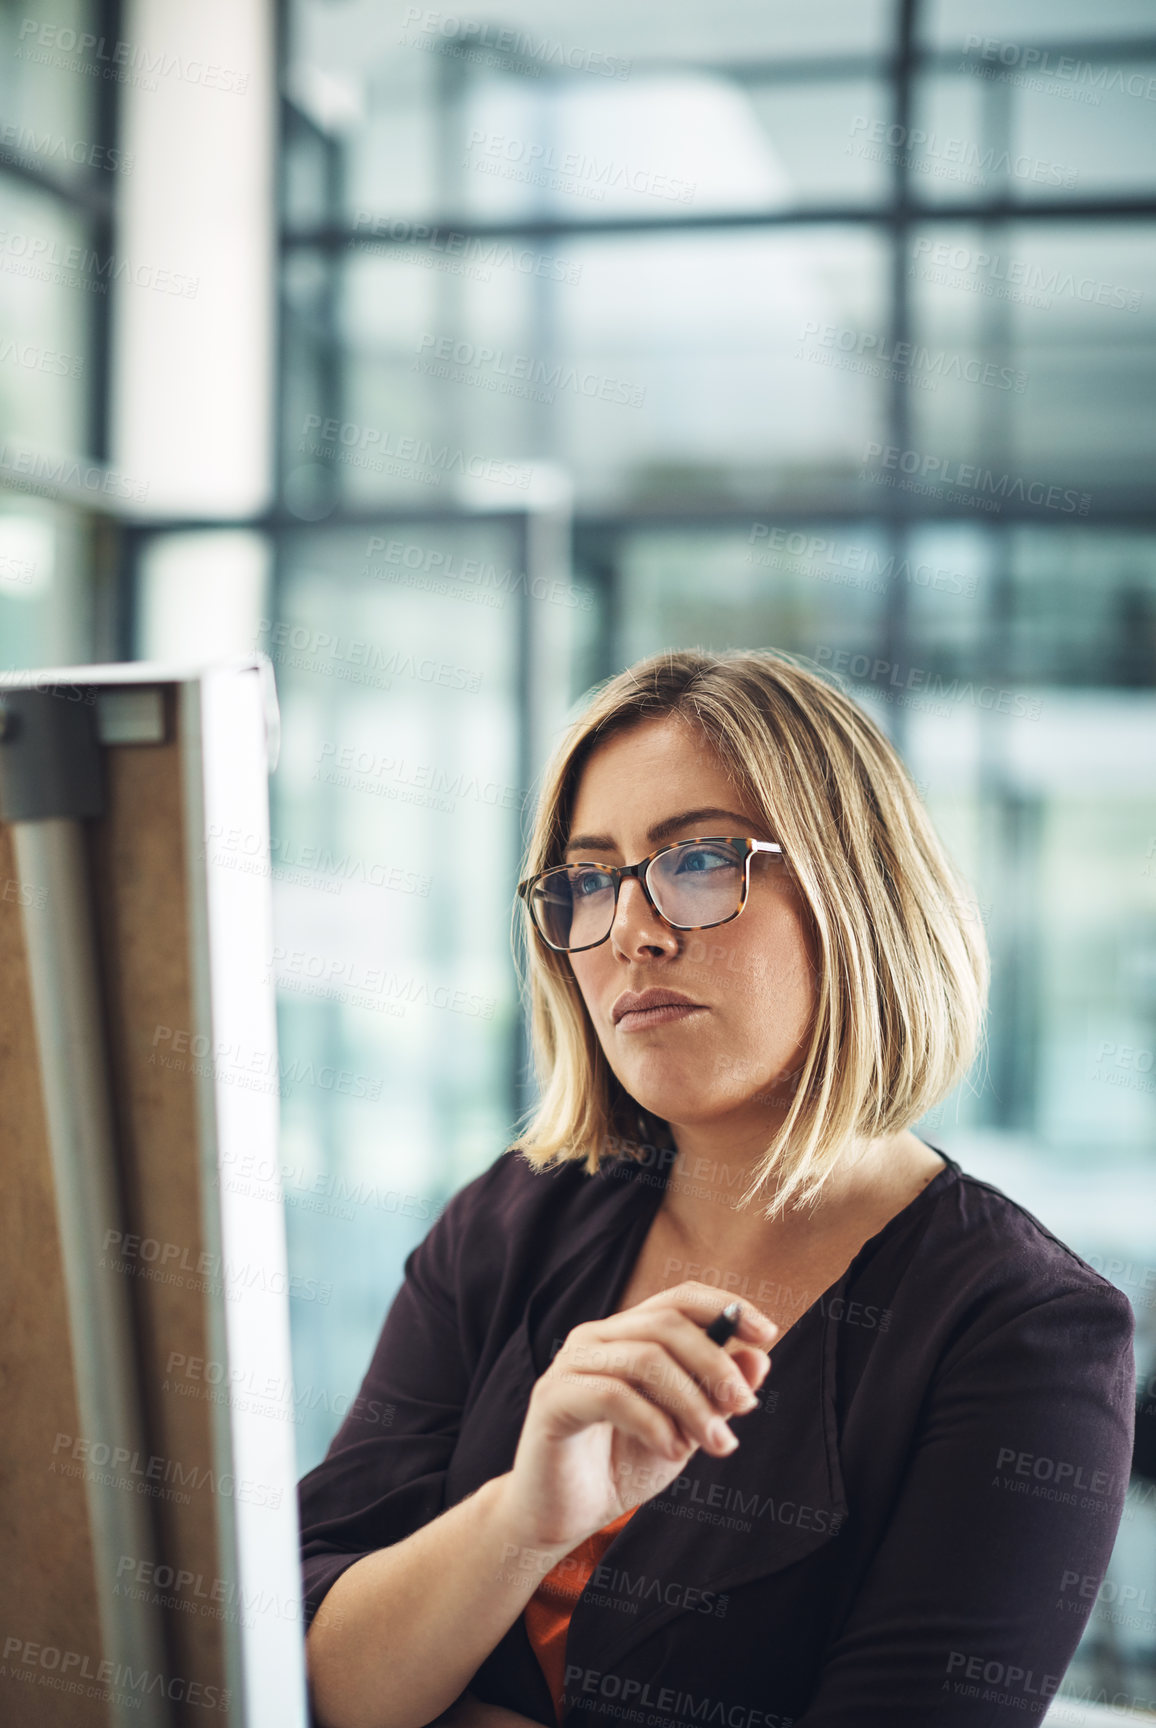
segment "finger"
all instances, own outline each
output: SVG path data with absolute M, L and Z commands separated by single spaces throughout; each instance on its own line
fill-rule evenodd
M 671 1416 L 623 1380 L 613 1375 L 570 1371 L 558 1375 L 551 1386 L 549 1375 L 543 1377 L 534 1388 L 545 1411 L 548 1438 L 566 1439 L 594 1423 L 608 1422 L 660 1456 L 681 1461 L 687 1450 L 687 1440 Z
M 673 1306 L 700 1325 L 704 1326 L 715 1320 L 727 1302 L 728 1293 L 719 1291 L 716 1287 L 696 1281 L 688 1281 L 655 1294 L 626 1312 L 632 1312 L 657 1306 Z M 740 1301 L 739 1325 L 734 1336 L 764 1349 L 769 1349 L 780 1334 L 780 1328 L 752 1303 L 745 1298 Z
M 636 1323 L 646 1324 L 654 1336 L 570 1339 L 556 1360 L 564 1372 L 609 1374 L 622 1378 L 675 1417 L 683 1433 L 718 1457 L 727 1455 L 734 1447 L 724 1419 L 739 1406 L 743 1411 L 754 1407 L 755 1397 L 725 1352 L 705 1339 L 704 1333 L 684 1317 L 657 1313 Z M 682 1331 L 697 1338 L 705 1360 L 705 1375 L 714 1375 L 714 1384 L 704 1388 L 667 1344 L 671 1333 Z M 731 1396 L 715 1397 L 719 1379 L 714 1358 L 723 1366 Z M 685 1337 L 680 1340 L 684 1351 L 688 1345 Z
M 587 1339 L 592 1346 L 606 1348 L 627 1338 L 656 1340 L 661 1343 L 692 1377 L 699 1382 L 722 1415 L 750 1407 L 750 1387 L 747 1378 L 733 1353 L 709 1339 L 704 1328 L 688 1316 L 672 1306 L 648 1308 L 641 1305 L 609 1317 L 605 1321 L 588 1323 L 583 1329 L 583 1342 Z M 769 1360 L 764 1352 L 753 1346 L 743 1346 L 754 1356 Z
M 772 1358 L 763 1351 L 744 1345 L 738 1345 L 730 1352 L 732 1359 L 753 1391 L 757 1391 L 766 1379 L 772 1367 Z

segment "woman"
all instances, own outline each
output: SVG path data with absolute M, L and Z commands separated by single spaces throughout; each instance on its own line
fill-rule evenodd
M 1131 1309 L 1124 1296 L 1015 1203 L 909 1130 L 968 1070 L 980 1031 L 987 966 L 979 923 L 892 748 L 870 719 L 837 689 L 781 654 L 683 652 L 648 659 L 609 682 L 570 731 L 545 777 L 521 895 L 532 916 L 529 960 L 541 1102 L 519 1143 L 457 1194 L 411 1256 L 361 1391 L 393 1413 L 384 1431 L 348 1419 L 300 1491 L 310 1696 L 321 1728 L 685 1722 L 832 1728 L 1040 1720 L 1074 1650 L 1109 1560 L 1129 1474 L 1134 1392 Z M 735 1297 L 738 1333 L 719 1344 L 706 1331 Z

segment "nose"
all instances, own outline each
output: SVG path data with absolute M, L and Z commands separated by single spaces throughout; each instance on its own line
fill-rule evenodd
M 621 882 L 616 911 L 610 934 L 610 942 L 615 955 L 629 960 L 639 956 L 653 958 L 659 955 L 677 953 L 680 935 L 662 920 L 648 902 L 641 885 L 635 878 Z

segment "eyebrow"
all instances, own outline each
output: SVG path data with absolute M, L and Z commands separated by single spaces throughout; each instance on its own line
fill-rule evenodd
M 744 833 L 751 825 L 751 818 L 718 808 L 708 807 L 688 811 L 668 818 L 652 826 L 647 832 L 647 839 L 651 844 L 658 845 L 687 825 L 709 819 L 723 819 L 735 825 L 735 833 Z M 580 834 L 572 837 L 565 848 L 567 854 L 578 849 L 609 851 L 617 849 L 617 842 L 608 835 Z

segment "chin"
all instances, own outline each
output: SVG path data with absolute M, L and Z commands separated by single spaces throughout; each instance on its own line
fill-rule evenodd
M 701 1088 L 688 1088 L 685 1074 L 672 1076 L 669 1085 L 659 1085 L 651 1076 L 647 1084 L 633 1084 L 626 1078 L 620 1077 L 625 1088 L 644 1111 L 673 1125 L 697 1126 L 729 1113 L 734 1103 L 707 1096 Z

